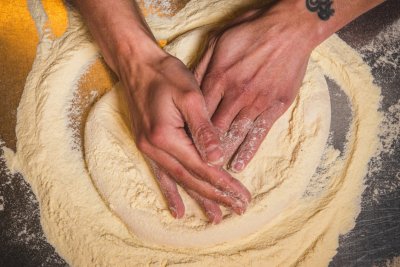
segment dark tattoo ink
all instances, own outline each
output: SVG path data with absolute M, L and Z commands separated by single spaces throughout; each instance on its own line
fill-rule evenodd
M 333 1 L 329 0 L 306 0 L 306 6 L 309 11 L 313 12 L 317 12 L 318 16 L 320 19 L 325 21 L 329 19 L 330 17 L 334 15 L 335 10 L 331 8 Z

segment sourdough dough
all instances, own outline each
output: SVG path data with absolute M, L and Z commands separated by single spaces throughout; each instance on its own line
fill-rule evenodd
M 231 216 L 219 227 L 207 226 L 192 202 L 189 216 L 181 221 L 171 219 L 152 182 L 150 174 L 132 143 L 126 143 L 128 135 L 124 107 L 118 96 L 118 86 L 100 100 L 92 111 L 86 128 L 85 151 L 72 126 L 71 115 L 77 112 L 73 107 L 78 95 L 78 81 L 99 57 L 98 49 L 93 45 L 78 16 L 70 11 L 68 32 L 56 39 L 46 27 L 47 18 L 39 0 L 29 0 L 30 10 L 37 25 L 40 38 L 36 59 L 26 83 L 18 111 L 17 124 L 17 153 L 8 160 L 28 179 L 39 202 L 43 229 L 49 241 L 71 266 L 121 266 L 166 265 L 203 266 L 212 264 L 216 266 L 298 266 L 326 266 L 334 255 L 338 246 L 338 237 L 351 229 L 359 210 L 364 177 L 369 159 L 376 150 L 378 129 L 381 118 L 379 112 L 380 90 L 375 86 L 369 69 L 358 54 L 335 35 L 313 51 L 307 76 L 300 95 L 289 111 L 275 126 L 256 158 L 245 172 L 251 176 L 238 177 L 257 195 L 245 216 Z M 147 18 L 157 38 L 183 40 L 168 48 L 177 53 L 185 52 L 173 47 L 187 46 L 183 41 L 203 39 L 201 26 L 216 23 L 232 10 L 250 4 L 254 1 L 232 0 L 198 0 L 190 2 L 171 19 Z M 326 147 L 318 169 L 309 185 L 307 185 L 325 145 L 328 114 L 320 105 L 329 110 L 326 86 L 322 78 L 322 73 L 334 80 L 347 95 L 352 108 L 352 120 L 344 149 L 341 153 L 330 146 Z M 195 49 L 179 56 L 188 60 Z M 305 186 L 312 194 L 303 194 Z M 189 40 L 182 37 L 184 33 L 189 33 Z M 289 151 L 277 147 L 277 142 Z M 238 225 L 235 233 L 232 225 Z

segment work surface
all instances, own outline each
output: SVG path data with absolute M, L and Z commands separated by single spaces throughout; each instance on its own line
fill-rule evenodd
M 331 266 L 361 266 L 384 265 L 390 260 L 400 255 L 400 137 L 396 136 L 391 145 L 391 153 L 383 153 L 380 159 L 381 167 L 366 178 L 366 189 L 363 195 L 362 208 L 355 227 L 349 234 L 340 238 L 340 245 L 338 253 L 331 262 Z M 0 162 L 0 266 L 62 266 L 67 265 L 46 241 L 40 226 L 38 205 L 29 186 L 19 174 L 12 175 L 7 172 L 4 162 Z M 392 106 L 400 102 L 400 35 L 399 31 L 400 15 L 400 1 L 390 0 L 355 21 L 339 32 L 340 37 L 363 54 L 366 62 L 371 66 L 376 82 L 382 89 L 382 110 L 386 112 Z M 0 117 L 0 138 L 5 141 L 5 145 L 12 148 L 16 145 L 14 133 L 17 106 L 23 87 L 23 82 L 32 63 L 37 40 L 32 22 L 25 28 L 21 27 L 13 30 L 25 31 L 24 36 L 30 31 L 32 38 L 18 44 L 17 39 L 8 38 L 9 30 L 6 24 L 7 20 L 2 17 L 8 15 L 1 13 L 3 9 L 0 5 L 0 54 L 2 61 L 0 69 L 0 94 L 2 101 Z M 339 148 L 343 141 L 349 110 L 344 96 L 332 81 L 328 81 L 333 109 L 332 119 L 333 141 Z M 400 123 L 394 116 L 390 122 L 398 128 Z M 21 25 L 28 25 L 30 18 L 21 19 Z M 371 161 L 371 165 L 378 164 Z M 23 49 L 18 50 L 22 45 Z

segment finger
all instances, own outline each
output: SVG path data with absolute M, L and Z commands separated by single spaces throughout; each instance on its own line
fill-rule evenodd
M 208 42 L 208 46 L 207 46 L 205 51 L 201 57 L 197 65 L 194 69 L 194 75 L 199 85 L 203 84 L 202 83 L 203 78 L 207 70 L 213 54 L 214 48 L 216 43 L 215 39 L 211 38 Z
M 232 157 L 239 147 L 243 142 L 252 127 L 255 120 L 265 109 L 265 104 L 257 99 L 254 103 L 242 109 L 236 117 L 232 123 L 228 131 L 222 138 L 222 144 L 224 151 L 224 155 L 225 163 L 230 161 Z
M 282 115 L 285 109 L 280 103 L 275 105 L 271 108 L 264 112 L 258 117 L 254 123 L 253 128 L 249 132 L 230 165 L 230 169 L 235 172 L 239 172 L 243 170 L 248 164 L 254 156 L 260 146 L 262 142 L 277 119 Z
M 211 121 L 215 127 L 216 127 L 221 130 L 221 133 L 224 134 L 227 132 L 234 119 L 238 114 L 245 104 L 245 103 L 238 101 L 237 98 L 229 97 L 224 97 L 220 103 L 218 107 L 212 116 Z
M 223 156 L 223 152 L 220 141 L 218 131 L 211 123 L 204 99 L 200 92 L 201 91 L 189 91 L 178 103 L 178 108 L 186 121 L 196 147 L 202 159 L 211 164 L 217 166 L 221 166 L 224 160 Z
M 223 83 L 218 76 L 209 74 L 206 74 L 201 84 L 201 89 L 203 94 L 207 109 L 210 115 L 214 114 L 224 95 L 224 85 Z
M 152 154 L 152 158 L 158 165 L 162 165 L 165 171 L 178 183 L 184 188 L 192 190 L 196 192 L 200 195 L 204 197 L 214 201 L 234 210 L 238 214 L 242 214 L 246 209 L 246 205 L 241 201 L 230 194 L 222 191 L 216 188 L 210 184 L 204 181 L 200 180 L 195 177 L 190 173 L 175 159 L 165 152 L 149 145 L 145 150 L 148 155 Z
M 211 223 L 216 224 L 220 223 L 222 219 L 222 212 L 219 206 L 216 202 L 213 201 L 203 197 L 194 191 L 192 190 L 186 190 L 186 191 L 201 207 L 205 213 L 207 217 Z
M 176 134 L 169 139 L 164 141 L 163 145 L 160 146 L 162 150 L 169 154 L 172 157 L 178 160 L 181 165 L 186 169 L 191 171 L 193 174 L 224 192 L 232 196 L 237 198 L 244 203 L 246 207 L 251 200 L 251 195 L 247 188 L 221 168 L 217 168 L 204 163 L 200 157 L 196 152 L 194 145 L 189 145 L 184 141 L 187 137 L 183 132 L 180 134 Z
M 251 119 L 244 117 L 235 119 L 230 127 L 229 131 L 222 137 L 222 146 L 224 150 L 224 157 L 225 161 L 224 164 L 230 160 L 233 155 L 237 150 L 242 143 L 249 131 L 253 127 L 253 122 Z
M 155 175 L 161 191 L 166 201 L 170 211 L 173 217 L 178 218 L 182 218 L 185 212 L 185 207 L 177 187 L 176 182 L 171 179 L 166 172 L 161 169 L 154 161 L 150 160 L 149 161 Z

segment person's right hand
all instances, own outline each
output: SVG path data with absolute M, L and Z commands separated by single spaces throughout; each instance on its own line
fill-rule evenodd
M 166 199 L 173 217 L 179 218 L 184 215 L 184 205 L 177 189 L 177 184 L 181 185 L 201 206 L 211 222 L 218 223 L 222 218 L 222 213 L 218 204 L 231 208 L 238 214 L 243 214 L 251 198 L 250 194 L 244 186 L 221 168 L 223 161 L 223 156 L 218 133 L 211 123 L 201 91 L 193 75 L 181 61 L 169 55 L 157 47 L 148 55 L 144 49 L 141 58 L 124 57 L 119 59 L 116 70 L 125 88 L 129 106 L 132 124 L 132 130 L 138 147 L 150 160 L 162 191 Z M 185 129 L 189 130 L 190 137 Z
M 223 218 L 218 204 L 232 208 L 236 213 L 243 213 L 250 199 L 250 194 L 243 185 L 221 169 L 210 165 L 222 165 L 223 155 L 218 134 L 211 124 L 204 100 L 194 76 L 181 61 L 169 55 L 158 46 L 152 33 L 142 16 L 135 1 L 119 0 L 87 0 L 83 1 L 73 0 L 84 18 L 93 37 L 96 41 L 107 64 L 117 75 L 126 90 L 135 141 L 139 149 L 150 159 L 161 189 L 174 216 L 180 218 L 184 213 L 184 205 L 177 189 L 178 182 L 204 209 L 208 218 L 216 224 Z M 190 131 L 190 138 L 186 130 Z

